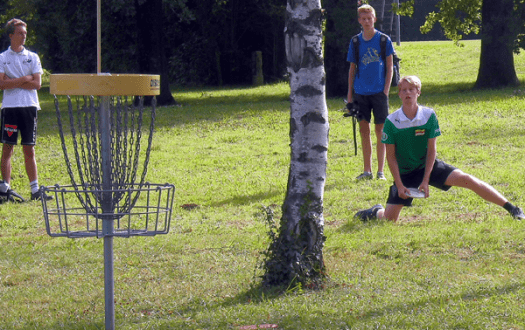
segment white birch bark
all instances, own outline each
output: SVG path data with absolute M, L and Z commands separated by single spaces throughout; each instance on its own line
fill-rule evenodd
M 283 205 L 283 214 L 279 236 L 279 244 L 274 244 L 274 249 L 281 249 L 272 253 L 281 264 L 274 267 L 283 279 L 304 281 L 321 275 L 324 268 L 322 249 L 324 242 L 323 227 L 324 223 L 323 212 L 323 199 L 326 175 L 329 125 L 325 93 L 325 76 L 322 47 L 322 12 L 320 0 L 288 0 L 285 33 L 286 52 L 291 91 L 290 99 L 291 105 L 290 120 L 291 158 L 286 198 Z

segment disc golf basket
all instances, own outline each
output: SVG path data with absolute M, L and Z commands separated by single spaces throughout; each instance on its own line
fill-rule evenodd
M 49 236 L 74 238 L 95 237 L 104 239 L 104 264 L 106 329 L 114 329 L 113 237 L 152 236 L 169 233 L 175 187 L 170 184 L 153 184 L 145 181 L 152 143 L 155 117 L 155 98 L 149 111 L 145 109 L 142 96 L 137 103 L 135 96 L 159 95 L 159 75 L 127 75 L 76 74 L 72 75 L 50 75 L 50 92 L 55 95 L 55 104 L 59 131 L 67 170 L 71 185 L 41 187 L 41 191 L 55 198 L 47 201 L 42 197 L 42 203 L 47 232 Z M 63 120 L 58 95 L 66 95 L 67 118 Z

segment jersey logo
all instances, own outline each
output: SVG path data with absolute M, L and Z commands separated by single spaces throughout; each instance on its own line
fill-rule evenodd
M 425 134 L 425 129 L 416 129 L 415 132 L 415 136 L 424 136 Z
M 387 140 L 388 140 L 388 135 L 384 132 L 382 132 L 382 137 L 381 141 L 383 142 Z
M 4 129 L 7 133 L 7 134 L 10 138 L 14 132 L 17 132 L 17 125 L 10 125 L 6 124 Z
M 367 52 L 363 55 L 362 60 L 362 62 L 365 66 L 371 63 L 375 62 L 379 62 L 380 60 L 379 51 L 378 53 L 377 49 L 372 48 L 368 48 Z

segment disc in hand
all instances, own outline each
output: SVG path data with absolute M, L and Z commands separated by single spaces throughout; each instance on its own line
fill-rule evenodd
M 407 195 L 412 198 L 423 198 L 425 197 L 425 193 L 421 191 L 416 188 L 408 188 L 409 192 Z

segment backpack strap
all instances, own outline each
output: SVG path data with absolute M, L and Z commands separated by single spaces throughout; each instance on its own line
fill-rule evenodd
M 354 48 L 354 57 L 356 61 L 356 77 L 358 77 L 359 73 L 359 36 L 357 35 L 355 35 L 352 39 L 353 44 Z
M 388 37 L 383 33 L 380 32 L 380 50 L 381 58 L 384 64 L 386 65 L 386 46 Z

